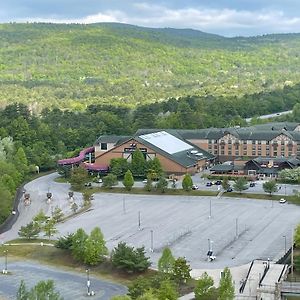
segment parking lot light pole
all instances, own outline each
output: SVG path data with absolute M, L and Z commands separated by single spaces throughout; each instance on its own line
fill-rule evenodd
M 8 250 L 4 250 L 5 260 L 5 266 L 3 270 L 3 274 L 7 274 L 8 272 L 7 266 L 7 262 Z
M 286 247 L 287 249 L 286 242 L 286 235 L 283 236 L 284 240 L 284 244 L 285 248 L 284 247 L 285 251 L 285 255 L 287 251 Z
M 87 295 L 90 296 L 91 295 L 90 290 L 90 282 L 89 271 L 91 270 L 87 269 L 86 268 L 87 278 Z

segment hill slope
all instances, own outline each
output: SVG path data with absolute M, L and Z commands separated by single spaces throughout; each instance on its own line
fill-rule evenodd
M 0 106 L 17 101 L 38 106 L 56 106 L 80 109 L 91 103 L 111 103 L 117 105 L 135 106 L 140 103 L 147 103 L 167 98 L 188 95 L 239 95 L 283 87 L 286 84 L 294 84 L 300 81 L 300 34 L 284 35 L 270 35 L 254 38 L 227 38 L 190 29 L 155 29 L 119 24 L 104 24 L 80 25 L 36 24 L 0 24 Z

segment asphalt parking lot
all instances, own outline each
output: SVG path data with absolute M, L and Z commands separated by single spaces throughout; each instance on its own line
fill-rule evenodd
M 242 265 L 254 259 L 266 259 L 277 260 L 291 244 L 291 237 L 292 231 L 300 219 L 300 207 L 288 203 L 280 204 L 276 201 L 242 199 L 221 197 L 172 196 L 164 195 L 134 195 L 99 193 L 94 196 L 93 206 L 89 211 L 58 225 L 59 235 L 63 235 L 75 231 L 82 226 L 88 232 L 98 225 L 103 232 L 110 250 L 120 242 L 124 241 L 133 246 L 144 246 L 155 267 L 164 247 L 169 246 L 172 250 L 175 256 L 185 256 L 190 261 L 192 268 L 209 268 L 214 269 Z M 47 213 L 51 212 L 51 207 L 60 206 L 66 213 L 70 212 L 70 204 L 68 198 L 69 184 L 63 183 L 57 183 L 53 181 L 58 175 L 54 173 L 34 180 L 25 186 L 27 191 L 31 193 L 33 203 L 27 208 L 20 202 L 20 216 L 13 228 L 0 236 L 0 241 L 4 242 L 16 238 L 20 226 L 28 224 L 41 207 Z M 214 262 L 207 262 L 207 254 L 210 245 L 216 257 Z M 53 201 L 50 205 L 46 203 L 46 194 L 49 189 L 53 194 Z M 80 194 L 74 193 L 74 200 L 80 204 L 82 198 Z M 206 189 L 218 189 L 214 185 Z M 140 214 L 140 229 L 138 224 Z M 202 180 L 198 175 L 198 180 Z
M 103 232 L 110 250 L 122 241 L 134 246 L 144 246 L 155 267 L 164 247 L 169 246 L 175 256 L 185 256 L 193 268 L 222 268 L 226 266 L 235 266 L 244 264 L 254 259 L 267 259 L 276 260 L 281 257 L 291 241 L 292 230 L 300 220 L 300 208 L 291 204 L 280 204 L 276 201 L 271 201 L 209 197 L 176 196 L 130 195 L 102 193 L 95 195 L 92 210 L 57 226 L 61 235 L 76 231 L 80 226 L 88 232 L 92 230 L 95 226 L 99 226 Z M 207 262 L 207 255 L 209 244 L 217 258 L 212 262 Z

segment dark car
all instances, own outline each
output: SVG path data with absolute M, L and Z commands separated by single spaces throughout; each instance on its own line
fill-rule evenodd
M 226 191 L 227 192 L 233 192 L 233 190 L 230 186 Z
M 248 185 L 251 187 L 255 187 L 255 182 L 252 182 Z
M 221 180 L 217 180 L 215 183 L 215 185 L 221 185 L 222 183 L 222 181 Z
M 213 185 L 212 182 L 208 182 L 207 181 L 206 186 L 211 187 Z

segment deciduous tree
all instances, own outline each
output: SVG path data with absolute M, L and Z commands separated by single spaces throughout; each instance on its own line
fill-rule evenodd
M 266 193 L 270 193 L 269 194 L 271 197 L 273 193 L 278 191 L 278 187 L 275 180 L 269 180 L 271 181 L 267 181 L 263 183 L 263 188 Z
M 192 189 L 193 183 L 192 179 L 190 174 L 186 174 L 183 179 L 182 184 L 182 188 L 186 191 L 190 191 Z
M 231 273 L 228 267 L 227 267 L 223 270 L 222 275 L 220 281 L 218 292 L 218 300 L 233 300 L 234 298 L 234 287 Z
M 130 191 L 132 188 L 134 184 L 134 179 L 130 170 L 127 170 L 124 176 L 123 185 L 125 186 L 126 190 Z

